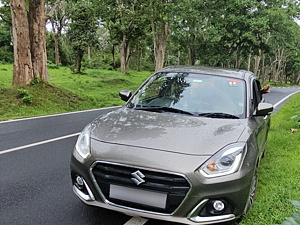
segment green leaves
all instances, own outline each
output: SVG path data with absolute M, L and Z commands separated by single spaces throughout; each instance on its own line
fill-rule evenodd
M 19 97 L 23 99 L 21 100 L 25 103 L 29 104 L 33 102 L 33 95 L 28 93 L 30 92 L 29 91 L 25 89 L 20 89 L 18 90 L 19 96 Z
M 300 112 L 295 112 L 298 114 L 293 116 L 292 115 L 291 119 L 297 122 L 299 128 L 300 126 Z
M 292 217 L 288 217 L 280 224 L 283 225 L 299 225 L 300 223 L 300 201 L 296 201 L 290 200 L 291 203 L 295 206 L 298 211 L 297 211 L 294 213 L 293 213 Z
M 295 206 L 297 210 L 300 210 L 300 201 L 298 201 L 290 200 L 291 203 Z M 299 222 L 300 222 L 300 221 L 299 220 Z
M 98 25 L 98 22 L 93 9 L 91 5 L 84 1 L 79 1 L 75 6 L 71 17 L 71 21 L 72 21 L 69 26 L 69 29 L 67 33 L 68 36 L 71 44 L 74 50 L 78 51 L 82 51 L 86 50 L 87 47 L 93 44 L 97 41 L 96 38 L 96 33 Z

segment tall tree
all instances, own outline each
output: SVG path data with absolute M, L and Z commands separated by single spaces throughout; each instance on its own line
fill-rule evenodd
M 61 64 L 60 53 L 60 39 L 62 35 L 63 30 L 66 26 L 68 23 L 72 8 L 72 2 L 62 1 L 56 1 L 50 0 L 52 1 L 48 1 L 47 7 L 49 10 L 49 22 L 50 20 L 53 36 L 54 44 L 55 60 L 55 64 Z
M 146 14 L 145 9 L 147 1 L 143 0 L 133 0 L 105 0 L 97 1 L 94 3 L 98 5 L 99 15 L 107 28 L 110 31 L 110 35 L 113 43 L 118 43 L 120 48 L 121 66 L 121 72 L 125 73 L 128 68 L 129 61 L 130 55 L 130 47 L 134 41 L 141 37 L 145 35 L 145 28 L 147 27 Z
M 300 38 L 299 36 L 300 32 L 300 28 L 291 17 L 291 13 L 289 7 L 278 7 L 271 10 L 269 8 L 269 14 L 268 12 L 270 27 L 270 38 L 269 45 L 273 52 L 269 52 L 267 60 L 268 60 L 265 66 L 265 70 L 272 75 L 272 80 L 276 83 L 280 83 L 286 80 L 286 71 L 290 69 L 286 67 L 289 59 L 291 63 L 294 58 L 297 62 L 297 54 L 299 54 L 299 47 L 297 51 L 294 47 L 299 46 Z M 294 64 L 289 63 L 290 67 Z M 294 56 L 293 58 L 290 56 Z
M 75 73 L 81 73 L 81 67 L 84 54 L 90 46 L 97 42 L 96 34 L 98 22 L 95 16 L 93 6 L 87 1 L 82 0 L 77 2 L 72 13 L 71 18 L 71 23 L 69 24 L 69 28 L 67 32 L 74 54 L 75 58 Z
M 173 26 L 173 31 L 171 35 L 172 39 L 178 43 L 177 45 L 180 49 L 178 51 L 182 50 L 183 47 L 186 52 L 187 50 L 188 58 L 188 65 L 195 65 L 197 54 L 197 48 L 199 48 L 200 44 L 203 40 L 205 36 L 205 32 L 207 31 L 208 27 L 207 12 L 207 8 L 205 4 L 206 1 L 198 0 L 186 0 L 180 2 L 176 8 L 176 13 L 177 12 L 176 16 L 173 21 L 174 25 Z
M 154 54 L 156 66 L 155 67 L 155 71 L 157 71 L 164 67 L 165 55 L 167 44 L 168 38 L 171 31 L 171 22 L 175 17 L 174 13 L 174 9 L 177 2 L 176 0 L 149 0 L 149 14 L 151 23 L 151 27 L 153 36 L 154 50 Z

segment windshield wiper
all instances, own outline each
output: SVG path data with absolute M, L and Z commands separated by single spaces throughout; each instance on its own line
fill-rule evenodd
M 131 108 L 136 107 L 134 106 L 136 105 L 131 102 L 127 103 L 126 106 L 127 108 Z
M 170 112 L 184 114 L 196 116 L 198 116 L 199 115 L 191 112 L 190 112 L 175 108 L 162 106 L 137 106 L 139 107 L 135 107 L 134 109 L 139 110 L 151 111 L 158 112 Z
M 201 113 L 197 115 L 200 116 L 204 117 L 217 118 L 228 118 L 235 119 L 239 119 L 239 117 L 231 114 L 223 113 Z

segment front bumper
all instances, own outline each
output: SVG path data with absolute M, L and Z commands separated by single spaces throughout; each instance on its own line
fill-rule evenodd
M 248 167 L 244 167 L 237 173 L 224 177 L 206 179 L 199 174 L 196 170 L 189 173 L 185 173 L 182 176 L 186 178 L 190 185 L 189 191 L 187 192 L 185 197 L 178 207 L 173 212 L 169 213 L 160 212 L 153 210 L 140 209 L 117 204 L 110 200 L 104 195 L 93 174 L 92 169 L 98 162 L 94 160 L 90 159 L 89 162 L 83 164 L 77 161 L 76 157 L 72 157 L 71 164 L 71 169 L 73 184 L 73 190 L 78 197 L 86 204 L 100 207 L 123 213 L 128 215 L 144 217 L 152 219 L 161 220 L 186 224 L 210 224 L 231 221 L 239 217 L 243 214 L 247 204 L 251 180 L 252 178 L 252 172 Z M 226 201 L 230 207 L 227 211 L 225 211 L 219 215 L 208 215 L 206 208 L 210 201 L 222 199 Z M 83 189 L 76 184 L 76 176 L 79 176 L 83 178 Z M 134 166 L 134 169 L 138 168 L 146 170 L 149 168 Z M 178 174 L 183 174 L 181 170 Z

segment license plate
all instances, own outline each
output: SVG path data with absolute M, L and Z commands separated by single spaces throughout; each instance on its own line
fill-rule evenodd
M 109 197 L 112 198 L 126 201 L 130 202 L 137 203 L 154 207 L 165 209 L 166 206 L 167 194 L 149 191 L 142 190 L 115 185 L 110 185 L 110 192 Z

